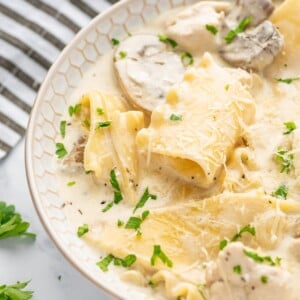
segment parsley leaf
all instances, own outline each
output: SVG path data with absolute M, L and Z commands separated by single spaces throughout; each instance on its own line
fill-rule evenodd
M 114 258 L 115 257 L 111 254 L 110 254 L 104 258 L 100 261 L 95 264 L 104 272 L 107 272 L 108 271 L 108 267 L 113 260 Z
M 78 114 L 80 112 L 81 108 L 81 104 L 77 104 L 74 106 L 70 106 L 68 110 L 70 116 L 71 118 L 74 114 Z
M 82 237 L 84 235 L 89 232 L 89 228 L 87 224 L 85 224 L 83 225 L 79 227 L 78 226 L 77 235 L 78 237 Z
M 193 65 L 194 63 L 194 59 L 192 55 L 192 54 L 189 53 L 189 52 L 185 52 L 181 54 L 181 59 L 184 65 Z
M 182 121 L 183 118 L 182 115 L 179 115 L 173 114 L 170 116 L 170 120 L 173 121 Z
M 33 291 L 26 291 L 25 292 L 24 287 L 25 289 L 29 282 L 30 281 L 22 283 L 18 282 L 16 284 L 12 285 L 9 286 L 5 285 L 0 286 L 0 299 L 3 300 L 27 300 L 31 299 L 33 295 Z
M 278 198 L 280 198 L 286 200 L 287 198 L 288 193 L 288 189 L 286 185 L 282 184 L 284 185 L 279 186 L 276 190 L 276 191 L 272 193 L 272 196 Z
M 76 183 L 76 181 L 70 181 L 72 182 L 68 182 L 67 185 L 68 186 L 70 187 L 75 185 Z
M 294 156 L 293 154 L 289 153 L 289 151 L 280 147 L 279 147 L 275 155 L 275 158 L 277 162 L 281 163 L 281 168 L 280 173 L 285 173 L 283 172 L 289 173 L 291 170 L 293 166 L 293 162 Z
M 107 272 L 108 271 L 108 267 L 113 261 L 114 263 L 114 265 L 117 266 L 129 267 L 133 264 L 135 263 L 136 259 L 137 259 L 135 255 L 131 254 L 127 255 L 124 259 L 118 258 L 114 256 L 111 254 L 110 254 L 96 264 L 103 272 Z
M 257 262 L 260 263 L 265 263 L 263 262 L 269 263 L 270 266 L 276 266 L 280 265 L 280 263 L 281 259 L 277 257 L 275 260 L 275 261 L 269 256 L 267 256 L 263 257 L 258 255 L 257 253 L 244 249 L 243 251 L 245 255 Z
M 285 79 L 279 78 L 275 80 L 277 80 L 277 81 L 282 83 L 289 84 L 290 84 L 294 81 L 300 80 L 300 78 L 287 78 Z
M 26 236 L 35 237 L 37 236 L 33 233 L 27 232 L 28 227 L 29 229 L 30 223 L 23 221 L 21 215 L 15 212 L 15 207 L 12 205 L 8 205 L 4 202 L 0 202 L 0 240 L 16 236 Z
M 148 210 L 143 212 L 141 218 L 139 217 L 134 217 L 136 216 L 130 217 L 125 226 L 126 229 L 133 229 L 137 231 L 139 235 L 140 233 L 141 235 L 140 228 L 142 223 L 147 217 L 150 213 Z
M 59 159 L 60 159 L 66 156 L 68 153 L 64 146 L 64 144 L 60 143 L 56 143 L 56 152 L 55 152 L 58 158 Z
M 287 122 L 283 124 L 286 126 L 287 131 L 283 132 L 284 135 L 288 135 L 289 134 L 295 130 L 297 129 L 297 127 L 295 123 L 293 122 Z
M 62 138 L 65 138 L 66 128 L 66 124 L 68 123 L 64 120 L 60 122 L 60 131 Z
M 83 121 L 83 125 L 88 129 L 90 129 L 90 120 L 88 119 L 86 119 Z
M 127 52 L 123 51 L 119 52 L 119 55 L 120 59 L 125 59 L 127 56 Z
M 224 239 L 220 242 L 219 246 L 220 250 L 222 250 L 227 246 L 228 242 L 226 239 Z
M 172 262 L 161 249 L 160 245 L 154 245 L 153 254 L 150 261 L 153 266 L 155 265 L 156 258 L 158 258 L 165 264 L 169 267 L 171 268 L 173 267 L 173 263 Z
M 157 198 L 157 196 L 149 193 L 149 191 L 148 187 L 147 187 L 139 201 L 136 205 L 133 211 L 133 213 L 135 213 L 137 209 L 142 208 L 149 199 L 156 200 Z
M 262 275 L 260 279 L 261 279 L 261 281 L 263 284 L 267 284 L 268 282 L 268 277 L 264 275 Z
M 130 267 L 136 260 L 136 256 L 132 254 L 131 254 L 129 255 L 128 255 L 123 259 L 122 264 L 123 267 Z
M 108 127 L 111 125 L 111 121 L 106 121 L 104 122 L 98 122 L 96 128 L 97 129 Z
M 214 26 L 209 24 L 205 24 L 207 25 L 205 26 L 208 31 L 209 31 L 214 35 L 216 35 L 218 33 L 218 29 Z
M 256 231 L 254 227 L 252 227 L 249 225 L 248 225 L 243 228 L 235 235 L 233 237 L 231 240 L 232 241 L 236 241 L 243 236 L 242 235 L 242 234 L 247 232 L 254 236 L 256 235 Z
M 172 48 L 176 48 L 178 45 L 178 43 L 174 40 L 164 35 L 158 35 L 159 41 L 160 41 L 164 43 L 169 44 Z
M 97 108 L 96 110 L 99 116 L 100 115 L 104 115 L 104 110 L 101 108 Z
M 116 46 L 120 44 L 120 41 L 118 39 L 112 38 L 111 41 L 113 46 Z
M 240 265 L 237 265 L 233 267 L 233 272 L 238 273 L 236 274 L 241 274 L 242 273 L 242 269 Z
M 228 44 L 232 42 L 240 32 L 241 34 L 253 20 L 253 17 L 251 16 L 242 20 L 238 26 L 234 29 L 230 30 L 227 35 L 226 35 L 224 39 Z
M 120 220 L 117 221 L 117 226 L 120 227 L 122 227 L 124 224 L 124 222 Z

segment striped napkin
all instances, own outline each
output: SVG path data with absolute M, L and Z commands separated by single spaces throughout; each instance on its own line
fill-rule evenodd
M 68 44 L 75 34 L 93 18 L 105 9 L 119 0 L 0 0 L 0 160 L 5 157 L 18 142 L 25 133 L 29 115 L 35 96 L 48 70 L 64 47 Z

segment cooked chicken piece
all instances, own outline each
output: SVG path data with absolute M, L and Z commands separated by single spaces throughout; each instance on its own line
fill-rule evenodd
M 76 143 L 75 143 L 73 148 L 69 154 L 64 160 L 64 165 L 68 165 L 68 169 L 69 168 L 74 171 L 79 168 L 83 168 L 84 154 L 84 150 L 86 145 L 87 139 L 87 137 L 85 136 L 81 136 Z
M 274 58 L 280 53 L 284 43 L 284 38 L 273 24 L 267 20 L 274 10 L 274 6 L 270 0 L 237 0 L 230 12 L 225 18 L 223 23 L 219 41 L 219 53 L 227 62 L 236 67 L 239 67 L 250 70 L 262 70 L 273 62 Z M 235 30 L 243 20 L 251 16 L 253 19 L 244 32 L 238 33 L 234 39 L 231 42 L 227 43 L 224 39 L 231 30 Z
M 206 29 L 206 25 L 210 25 L 218 28 L 221 22 L 224 18 L 224 12 L 226 12 L 230 6 L 228 2 L 204 1 L 200 1 L 200 2 L 184 10 L 178 14 L 176 14 L 167 20 L 167 35 L 177 41 L 182 48 L 188 51 L 199 51 L 201 52 L 213 50 L 215 47 L 215 38 L 213 34 Z
M 171 86 L 180 81 L 185 70 L 180 58 L 178 55 L 168 50 L 167 44 L 161 42 L 157 36 L 143 34 L 145 35 L 136 35 L 129 38 L 120 44 L 115 53 L 115 65 L 120 84 L 125 94 L 132 105 L 147 112 L 151 112 L 156 107 L 164 102 L 166 94 Z
M 233 66 L 247 69 L 258 70 L 262 70 L 268 65 L 270 65 L 281 50 L 283 45 L 283 37 L 270 21 L 266 21 L 256 27 L 240 34 L 236 37 L 232 43 L 227 44 L 223 43 L 219 50 L 219 52 L 223 58 Z
M 224 250 L 220 252 L 217 260 L 209 265 L 206 272 L 206 278 L 210 293 L 209 300 L 218 300 L 222 299 L 239 300 L 297 300 L 296 293 L 291 286 L 292 274 L 282 267 L 270 264 L 270 261 L 261 262 L 258 257 L 266 257 L 266 255 L 255 255 L 257 252 L 251 249 L 244 247 L 242 243 L 238 242 L 236 243 L 230 243 Z M 252 254 L 252 258 L 246 255 L 245 250 Z

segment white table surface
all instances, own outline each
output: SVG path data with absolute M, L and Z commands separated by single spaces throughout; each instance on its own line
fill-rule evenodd
M 14 204 L 25 220 L 31 223 L 30 231 L 37 233 L 37 240 L 12 238 L 0 241 L 0 284 L 12 284 L 18 281 L 23 281 L 32 280 L 27 289 L 34 290 L 34 300 L 80 300 L 84 299 L 91 300 L 106 300 L 111 299 L 105 295 L 70 265 L 58 250 L 47 235 L 39 220 L 32 203 L 27 184 L 25 172 L 24 151 L 24 139 L 5 160 L 0 162 L 0 199 L 8 203 Z M 61 280 L 57 279 L 61 275 Z

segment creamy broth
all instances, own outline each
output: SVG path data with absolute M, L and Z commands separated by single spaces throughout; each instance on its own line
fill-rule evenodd
M 250 108 L 237 108 L 240 114 L 245 114 L 238 136 L 226 152 L 224 158 L 213 179 L 214 183 L 205 185 L 198 184 L 197 174 L 191 176 L 188 170 L 178 170 L 178 163 L 163 155 L 164 151 L 150 152 L 157 134 L 155 120 L 173 105 L 167 103 L 156 109 L 152 116 L 144 112 L 145 124 L 143 130 L 138 133 L 138 140 L 150 136 L 147 151 L 142 151 L 142 142 L 138 142 L 139 147 L 136 159 L 138 163 L 138 179 L 130 189 L 134 191 L 132 199 L 126 199 L 126 192 L 123 200 L 106 212 L 101 211 L 114 199 L 114 190 L 111 185 L 109 176 L 98 177 L 84 169 L 79 163 L 74 165 L 66 158 L 58 163 L 58 174 L 61 194 L 65 202 L 64 209 L 70 222 L 74 225 L 74 235 L 79 225 L 88 224 L 90 230 L 83 238 L 96 256 L 104 257 L 103 252 L 111 253 L 116 257 L 127 254 L 137 254 L 137 262 L 130 268 L 112 267 L 126 282 L 133 283 L 135 288 L 142 288 L 149 299 L 272 299 L 273 281 L 279 280 L 283 287 L 288 283 L 294 293 L 289 295 L 284 287 L 278 293 L 287 299 L 299 299 L 300 289 L 298 282 L 300 278 L 300 245 L 296 225 L 300 210 L 296 203 L 300 201 L 299 170 L 300 130 L 295 128 L 288 134 L 282 134 L 288 130 L 283 123 L 294 122 L 299 127 L 298 118 L 300 111 L 300 87 L 298 58 L 293 54 L 287 55 L 284 49 L 265 70 L 243 72 L 238 74 L 229 72 L 228 79 L 232 77 L 232 82 L 217 91 L 219 96 L 226 98 L 231 89 L 238 89 L 245 84 L 247 88 L 237 95 L 250 101 Z M 237 243 L 229 243 L 227 252 L 237 258 L 240 256 L 238 247 L 249 247 L 256 253 L 262 253 L 266 256 L 281 258 L 281 264 L 270 271 L 265 261 L 257 267 L 253 261 L 241 262 L 238 266 L 248 270 L 243 281 L 254 282 L 252 286 L 241 286 L 227 275 L 226 263 L 222 256 L 226 252 L 226 248 L 219 254 L 207 253 L 207 248 L 195 244 L 195 237 L 190 238 L 191 229 L 183 233 L 180 223 L 176 229 L 183 245 L 176 245 L 170 254 L 177 261 L 176 251 L 189 253 L 191 259 L 185 257 L 171 269 L 162 265 L 157 268 L 149 264 L 151 256 L 150 249 L 136 253 L 125 250 L 115 251 L 113 247 L 97 240 L 110 231 L 112 236 L 118 236 L 117 230 L 130 232 L 130 238 L 134 238 L 136 231 L 123 228 L 131 216 L 141 216 L 143 211 L 148 210 L 150 214 L 141 225 L 141 238 L 151 232 L 152 213 L 163 216 L 169 209 L 174 209 L 174 215 L 178 214 L 176 207 L 192 214 L 194 207 L 190 210 L 185 205 L 189 203 L 193 206 L 196 200 L 211 201 L 220 201 L 226 206 L 226 198 L 231 199 L 234 195 L 252 195 L 255 202 L 259 198 L 271 204 L 270 208 L 261 211 L 262 216 L 259 220 L 267 224 L 269 216 L 277 213 L 272 224 L 264 230 L 257 229 L 255 241 L 251 241 L 251 235 L 246 233 Z M 114 66 L 116 50 L 114 49 L 100 58 L 98 62 L 87 71 L 72 98 L 74 105 L 84 95 L 93 90 L 99 90 L 119 97 L 119 101 L 126 107 L 125 111 L 136 110 L 127 100 L 119 83 Z M 194 65 L 186 67 L 184 78 L 193 77 L 209 76 L 209 64 L 221 73 L 215 73 L 216 80 L 222 81 L 221 70 L 225 72 L 233 66 L 225 62 L 220 55 L 216 44 L 208 45 L 209 54 L 196 50 L 189 51 L 194 60 Z M 66 129 L 66 137 L 63 142 L 69 153 L 82 135 L 91 138 L 89 131 L 82 124 L 82 119 L 70 118 L 66 114 L 65 118 L 70 122 Z M 149 25 L 132 34 L 168 35 L 166 28 L 169 19 L 181 13 L 187 8 L 180 8 L 162 15 Z M 281 161 L 275 158 L 279 147 L 287 150 L 292 162 L 291 170 L 281 172 Z M 158 199 L 148 199 L 144 207 L 133 214 L 133 209 L 146 189 Z M 260 265 L 264 268 L 270 288 L 253 278 L 258 274 Z M 196 222 L 217 222 L 214 216 L 202 214 Z M 278 197 L 278 188 L 284 186 L 287 190 L 287 201 Z M 241 199 L 240 214 L 248 216 L 246 204 Z M 185 84 L 175 84 L 175 93 L 187 87 L 188 79 Z M 243 228 L 239 222 L 230 225 L 237 233 Z M 260 244 L 262 232 L 270 239 L 270 245 L 265 241 Z M 180 48 L 167 49 L 180 55 L 185 51 Z M 279 82 L 279 79 L 296 78 L 291 83 Z M 259 222 L 254 214 L 251 224 L 255 227 Z M 149 286 L 148 282 L 156 279 L 158 287 Z M 217 289 L 220 282 L 224 285 L 221 289 L 225 289 L 224 295 Z M 118 150 L 112 146 L 112 154 L 115 160 Z M 200 170 L 195 165 L 191 158 L 190 169 Z M 183 218 L 189 227 L 199 226 L 187 220 Z M 173 134 L 174 138 L 184 141 L 184 137 Z M 208 259 L 190 260 L 200 255 Z M 272 272 L 280 268 L 282 276 Z M 253 120 L 248 120 L 254 106 Z M 118 169 L 116 173 L 119 180 L 122 176 Z M 203 68 L 203 73 L 197 73 L 197 68 Z M 153 245 L 160 241 L 153 237 Z M 75 182 L 73 186 L 68 186 L 68 182 Z M 276 0 L 276 7 L 282 2 Z M 118 229 L 118 221 L 123 223 Z M 221 238 L 230 239 L 230 235 Z M 290 276 L 287 281 L 284 276 Z M 196 95 L 188 94 L 191 98 Z

